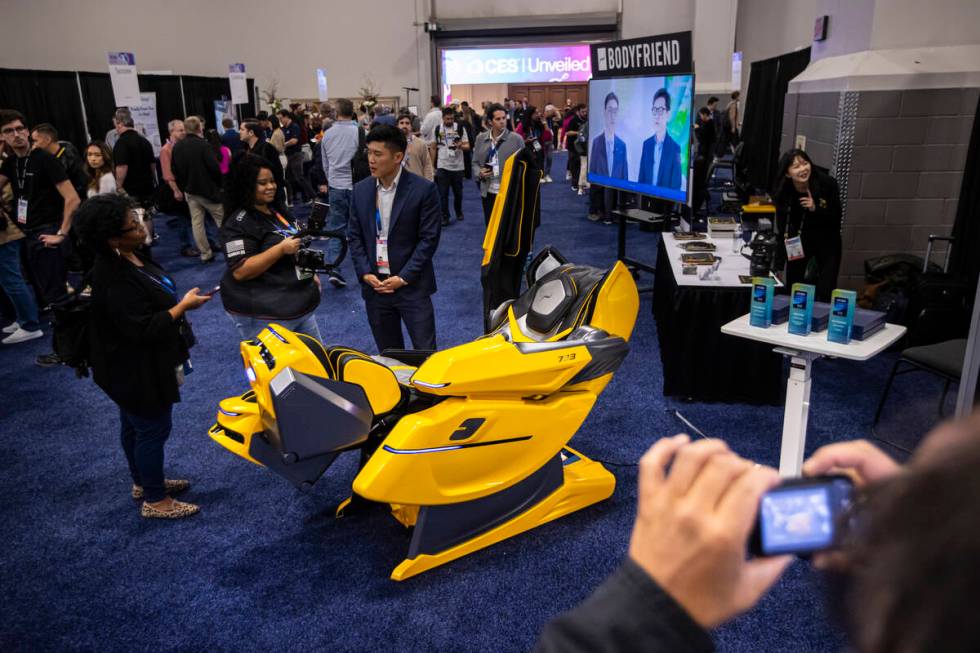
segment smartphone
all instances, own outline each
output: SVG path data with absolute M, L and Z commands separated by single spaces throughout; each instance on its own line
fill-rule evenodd
M 221 291 L 220 290 L 220 285 L 213 287 L 210 291 L 208 291 L 203 293 L 199 293 L 203 296 L 207 296 L 209 297 L 214 295 Z
M 762 496 L 755 529 L 750 540 L 750 551 L 753 556 L 772 556 L 785 554 L 808 555 L 840 545 L 842 526 L 846 524 L 853 500 L 853 484 L 847 476 L 831 475 L 811 478 L 790 479 Z

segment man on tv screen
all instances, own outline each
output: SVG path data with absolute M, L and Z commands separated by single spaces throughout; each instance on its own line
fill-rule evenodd
M 589 173 L 627 180 L 628 173 L 627 150 L 625 142 L 616 135 L 616 124 L 619 108 L 619 99 L 613 91 L 605 95 L 603 117 L 604 131 L 593 140 L 589 162 Z
M 680 189 L 682 176 L 681 166 L 680 147 L 666 131 L 670 116 L 671 98 L 666 89 L 660 88 L 653 96 L 652 110 L 654 134 L 643 143 L 638 182 L 663 188 Z

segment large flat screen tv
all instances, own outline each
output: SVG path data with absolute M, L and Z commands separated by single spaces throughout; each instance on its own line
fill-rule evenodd
M 688 177 L 693 95 L 693 75 L 592 79 L 589 83 L 589 103 L 588 182 L 595 184 L 683 203 L 688 201 Z

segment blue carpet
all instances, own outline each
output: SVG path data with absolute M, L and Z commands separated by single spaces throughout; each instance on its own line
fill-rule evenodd
M 521 651 L 531 648 L 543 623 L 581 601 L 618 563 L 626 551 L 635 505 L 635 467 L 612 467 L 619 486 L 608 501 L 400 584 L 387 579 L 407 550 L 408 535 L 394 520 L 379 512 L 337 522 L 330 517 L 335 504 L 346 495 L 356 470 L 355 455 L 342 456 L 310 494 L 301 494 L 282 479 L 224 451 L 207 437 L 218 400 L 246 389 L 233 326 L 216 301 L 192 315 L 199 343 L 192 352 L 195 368 L 175 409 L 174 432 L 167 449 L 169 476 L 194 480 L 188 499 L 202 505 L 202 515 L 176 523 L 142 520 L 131 498 L 114 405 L 88 379 L 76 380 L 67 369 L 38 369 L 31 361 L 49 348 L 46 340 L 0 349 L 4 383 L 0 413 L 0 517 L 4 526 L 0 597 L 0 650 L 144 650 Z M 589 455 L 609 461 L 634 462 L 654 441 L 681 428 L 664 408 L 678 408 L 706 433 L 726 439 L 735 451 L 765 464 L 777 463 L 782 417 L 781 408 L 677 402 L 663 398 L 660 361 L 649 295 L 643 295 L 630 355 L 571 444 Z M 843 648 L 840 631 L 828 622 L 818 579 L 806 563 L 796 563 L 755 610 L 716 631 L 721 651 L 829 651 Z M 435 263 L 440 289 L 434 298 L 440 348 L 468 341 L 481 332 L 479 266 L 483 222 L 478 193 L 471 182 L 464 184 L 466 221 L 444 229 Z M 807 452 L 830 441 L 866 436 L 893 353 L 868 362 L 823 361 L 817 362 Z M 615 259 L 615 227 L 585 221 L 586 198 L 574 195 L 563 182 L 543 186 L 543 216 L 536 246 L 556 245 L 571 261 L 609 267 Z M 374 351 L 359 292 L 352 286 L 344 291 L 325 287 L 318 317 L 326 341 Z M 221 276 L 221 263 L 205 266 L 177 255 L 176 237 L 158 220 L 162 237 L 154 252 L 184 288 L 213 286 Z M 932 418 L 939 388 L 902 377 L 891 410 Z M 630 229 L 631 255 L 653 259 L 657 235 Z M 565 159 L 555 157 L 556 180 Z M 347 261 L 343 273 L 353 280 L 353 269 Z

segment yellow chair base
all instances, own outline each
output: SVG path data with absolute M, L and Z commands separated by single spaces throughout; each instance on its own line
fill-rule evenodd
M 567 447 L 566 451 L 580 458 L 563 466 L 564 483 L 549 496 L 518 516 L 468 540 L 434 555 L 421 554 L 415 558 L 402 561 L 391 573 L 391 580 L 401 581 L 472 553 L 608 498 L 612 495 L 615 488 L 615 477 L 600 464 Z

